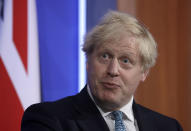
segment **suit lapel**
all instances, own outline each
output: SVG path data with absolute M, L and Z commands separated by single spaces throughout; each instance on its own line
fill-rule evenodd
M 151 118 L 151 117 L 148 112 L 148 110 L 146 110 L 141 106 L 137 104 L 134 102 L 133 105 L 133 109 L 135 118 L 137 121 L 138 126 L 139 130 L 140 131 L 157 131 L 157 129 L 155 127 L 153 122 L 154 122 Z
M 83 131 L 109 131 L 109 129 L 104 119 L 101 114 L 97 108 L 94 103 L 89 96 L 87 92 L 87 88 L 85 87 L 75 98 L 74 103 L 75 101 L 75 108 L 79 115 L 77 122 L 80 128 L 82 128 Z
M 109 131 L 109 129 L 104 119 L 101 115 L 101 114 L 97 108 L 94 103 L 89 96 L 87 92 L 87 88 L 86 87 L 77 95 L 76 95 L 73 102 L 76 110 L 79 115 L 76 121 L 80 128 L 84 131 Z M 137 121 L 139 131 L 157 131 L 157 130 L 154 125 L 152 118 L 152 116 L 150 116 L 148 110 L 137 104 L 134 101 L 133 105 L 133 109 L 135 118 Z

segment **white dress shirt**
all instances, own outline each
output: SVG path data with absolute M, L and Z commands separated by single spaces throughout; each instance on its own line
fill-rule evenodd
M 139 131 L 138 128 L 136 120 L 134 117 L 132 106 L 133 104 L 133 96 L 128 103 L 129 104 L 127 104 L 120 109 L 120 111 L 124 112 L 123 113 L 123 116 L 124 124 L 126 128 L 127 131 Z M 113 114 L 112 116 L 111 112 L 105 112 L 96 104 L 94 99 L 91 93 L 89 86 L 87 86 L 87 90 L 89 95 L 94 102 L 96 106 L 100 112 L 102 116 L 106 122 L 110 130 L 111 131 L 115 131 L 115 120 L 113 118 Z

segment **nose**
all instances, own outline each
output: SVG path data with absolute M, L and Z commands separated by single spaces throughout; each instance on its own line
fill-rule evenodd
M 112 77 L 116 77 L 119 76 L 119 64 L 117 59 L 112 59 L 114 60 L 111 60 L 108 66 L 107 73 L 108 75 Z

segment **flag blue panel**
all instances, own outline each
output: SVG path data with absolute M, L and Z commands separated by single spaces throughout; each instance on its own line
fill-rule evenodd
M 42 101 L 49 101 L 56 100 L 63 97 L 74 94 L 78 92 L 78 33 L 78 0 L 37 0 L 38 25 L 39 35 L 40 62 L 41 77 L 42 97 Z

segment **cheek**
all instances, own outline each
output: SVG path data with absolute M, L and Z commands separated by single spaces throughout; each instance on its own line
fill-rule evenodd
M 104 72 L 104 67 L 102 66 L 98 63 L 94 62 L 95 63 L 92 63 L 87 66 L 87 70 L 88 78 L 92 80 L 90 80 L 92 84 L 93 80 L 95 84 L 96 82 L 101 80 L 103 77 L 105 73 Z
M 131 72 L 130 72 L 123 74 L 121 78 L 122 78 L 123 83 L 127 91 L 128 90 L 135 90 L 139 84 L 141 80 L 141 74 L 137 73 L 136 74 Z
M 106 70 L 105 65 L 103 65 L 98 62 L 94 62 L 94 64 L 92 66 L 92 70 L 91 71 L 94 75 L 98 77 L 102 77 L 105 73 L 105 68 Z

